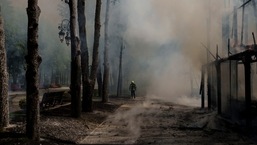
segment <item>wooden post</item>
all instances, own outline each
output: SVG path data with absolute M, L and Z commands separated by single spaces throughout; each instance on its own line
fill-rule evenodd
M 245 18 L 245 28 L 244 35 L 245 35 L 244 39 L 244 43 L 247 44 L 248 44 L 248 42 L 249 36 L 248 38 L 249 35 L 248 33 L 249 25 L 248 21 L 249 23 L 248 14 L 245 14 L 244 18 L 245 16 L 244 20 Z
M 212 66 L 208 65 L 206 67 L 207 71 L 206 69 L 207 73 L 207 88 L 208 104 L 208 109 L 211 109 L 211 96 L 212 98 L 211 93 L 212 95 L 211 90 L 212 92 L 211 85 L 211 67 Z M 211 11 L 210 13 L 211 6 L 211 2 L 212 1 L 208 0 L 208 4 L 209 8 L 208 14 L 209 16 L 207 20 L 207 47 L 209 51 L 210 49 L 210 39 L 211 23 Z M 209 64 L 210 60 L 210 55 L 208 51 L 207 52 L 207 64 Z
M 217 77 L 217 101 L 218 109 L 217 107 L 218 111 L 218 114 L 221 114 L 221 102 L 222 104 L 221 99 L 221 68 L 220 64 L 222 64 L 218 61 L 216 61 L 216 65 Z
M 212 94 L 211 91 L 212 91 L 211 86 L 211 70 L 210 72 L 211 67 L 208 63 L 208 66 L 206 67 L 207 71 L 206 69 L 207 73 L 207 89 L 208 103 L 208 109 L 211 109 L 212 104 L 211 99 L 212 96 L 210 95 Z
M 201 108 L 204 108 L 205 106 L 205 78 L 204 80 L 205 76 L 205 71 L 204 66 L 202 66 L 201 75 L 201 84 L 200 88 L 201 100 Z
M 247 125 L 250 125 L 251 119 L 250 121 L 251 113 L 251 63 L 251 59 L 249 55 L 246 55 L 245 58 L 244 62 L 245 72 L 245 99 L 246 115 Z
M 243 44 L 244 30 L 245 18 L 244 20 L 245 16 L 244 17 L 245 13 L 245 6 L 243 6 L 242 9 L 242 19 L 241 32 L 241 39 L 240 44 Z M 245 3 L 245 0 L 243 0 L 243 3 Z
M 216 53 L 216 60 L 215 64 L 217 76 L 217 106 L 218 114 L 221 114 L 221 68 L 220 66 L 221 64 L 218 59 L 219 59 L 218 50 L 218 46 L 217 44 Z
M 231 109 L 232 95 L 232 63 L 230 59 L 229 62 L 229 99 L 230 107 Z M 230 39 L 228 39 L 228 58 L 230 54 Z
M 228 48 L 228 57 L 229 57 L 231 53 L 230 50 L 230 39 L 228 39 L 228 46 L 227 44 Z

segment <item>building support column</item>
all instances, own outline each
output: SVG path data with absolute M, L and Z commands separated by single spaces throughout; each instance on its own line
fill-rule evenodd
M 251 123 L 251 94 L 252 96 L 251 91 L 251 64 L 250 60 L 251 62 L 251 57 L 248 55 L 246 55 L 244 60 L 243 63 L 244 61 L 245 77 L 245 102 L 246 120 L 247 125 L 250 125 Z

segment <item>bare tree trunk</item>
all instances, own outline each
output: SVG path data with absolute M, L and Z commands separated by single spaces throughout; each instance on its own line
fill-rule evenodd
M 99 60 L 99 63 L 97 73 L 97 77 L 98 91 L 98 96 L 102 98 L 102 94 L 103 88 L 102 90 L 103 84 L 102 71 L 101 64 L 101 60 Z
M 100 30 L 101 26 L 100 21 L 101 3 L 101 0 L 97 0 L 96 2 L 95 19 L 95 23 L 94 38 L 93 51 L 93 55 L 91 71 L 89 78 L 89 82 L 90 88 L 87 92 L 86 103 L 86 111 L 89 112 L 93 111 L 93 104 L 92 99 L 94 90 L 95 82 L 98 66 L 98 60 L 99 62 L 98 55 L 99 52 L 98 52 L 100 36 Z
M 8 80 L 7 63 L 6 53 L 5 44 L 5 36 L 3 24 L 3 20 L 1 14 L 0 15 L 0 131 L 2 131 L 4 127 L 8 126 L 9 122 L 9 111 L 8 94 Z M 1 10 L 1 6 L 0 8 Z
M 104 71 L 103 82 L 103 86 L 102 90 L 103 88 L 102 98 L 102 102 L 108 102 L 109 88 L 109 53 L 108 55 L 109 43 L 108 29 L 109 21 L 109 12 L 110 4 L 110 0 L 107 0 L 106 8 L 105 23 L 105 31 L 104 33 L 105 37 L 104 54 Z
M 38 81 L 39 77 L 39 66 L 42 60 L 38 53 L 38 25 L 39 18 L 41 11 L 38 5 L 38 0 L 28 0 L 28 9 L 27 7 L 28 23 L 27 44 L 27 51 L 28 53 L 26 57 L 25 57 L 27 65 L 26 78 L 27 85 L 26 92 L 27 107 L 26 110 L 27 110 L 26 115 L 26 134 L 29 139 L 31 139 L 35 141 L 39 141 L 40 137 L 39 116 L 39 89 L 38 85 L 39 85 Z
M 122 91 L 122 56 L 123 52 L 122 52 L 124 48 L 123 43 L 123 39 L 122 41 L 122 45 L 120 50 L 120 54 L 119 67 L 118 81 L 117 92 L 117 97 L 121 97 Z
M 81 41 L 81 60 L 82 78 L 83 93 L 82 98 L 82 111 L 86 111 L 86 99 L 89 88 L 89 55 L 87 43 L 86 28 L 86 24 L 85 7 L 85 0 L 78 0 L 78 14 L 79 30 L 79 34 Z
M 81 59 L 80 54 L 81 56 L 80 48 L 80 44 L 79 39 L 80 38 L 76 37 L 76 17 L 77 11 L 76 2 L 75 0 L 71 0 L 69 1 L 70 15 L 70 23 L 71 43 L 71 83 L 70 87 L 71 91 L 71 116 L 75 118 L 79 118 L 81 115 Z

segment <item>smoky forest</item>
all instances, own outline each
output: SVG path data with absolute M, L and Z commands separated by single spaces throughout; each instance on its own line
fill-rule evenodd
M 257 84 L 257 46 L 256 42 L 257 28 L 257 0 L 252 0 L 0 0 L 0 144 L 7 145 L 17 145 L 44 144 L 48 145 L 79 144 L 152 144 L 156 145 L 185 144 L 257 144 L 257 92 L 255 88 Z

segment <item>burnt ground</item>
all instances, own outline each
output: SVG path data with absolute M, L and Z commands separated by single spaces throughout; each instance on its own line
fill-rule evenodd
M 100 101 L 94 102 L 94 112 L 90 113 L 82 113 L 82 117 L 79 119 L 74 119 L 70 117 L 70 106 L 69 104 L 56 108 L 47 110 L 41 113 L 41 144 L 256 144 L 255 136 L 242 127 L 237 126 L 228 122 L 221 117 L 217 115 L 215 111 L 203 110 L 199 108 L 179 105 L 158 100 L 148 99 L 139 97 L 134 100 L 127 98 L 111 98 L 109 103 L 102 104 Z M 33 144 L 24 138 L 24 128 L 25 130 L 24 118 L 20 117 L 18 119 L 11 121 L 12 125 L 0 136 L 0 144 Z

